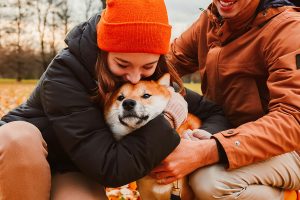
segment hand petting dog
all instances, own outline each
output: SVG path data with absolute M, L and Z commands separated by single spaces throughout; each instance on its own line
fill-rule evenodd
M 166 118 L 170 123 L 172 127 L 176 129 L 187 119 L 188 111 L 188 107 L 187 103 L 181 94 L 180 94 L 176 92 L 175 91 L 173 87 L 168 87 L 169 93 L 170 91 L 171 96 L 167 105 L 163 112 Z

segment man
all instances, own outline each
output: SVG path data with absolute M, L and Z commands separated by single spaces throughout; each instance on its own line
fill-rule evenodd
M 209 139 L 200 139 L 196 141 L 183 142 L 151 173 L 162 184 L 169 183 L 190 173 L 190 184 L 197 198 L 206 200 L 215 199 L 269 199 L 276 200 L 288 198 L 286 190 L 300 190 L 300 158 L 299 154 L 300 146 L 300 39 L 300 8 L 293 7 L 292 3 L 287 0 L 213 0 L 212 4 L 201 15 L 199 19 L 171 45 L 170 61 L 177 69 L 180 74 L 184 75 L 199 70 L 202 82 L 201 86 L 204 95 L 209 99 L 221 105 L 234 128 L 214 135 Z M 200 135 L 199 131 L 189 136 L 194 140 Z

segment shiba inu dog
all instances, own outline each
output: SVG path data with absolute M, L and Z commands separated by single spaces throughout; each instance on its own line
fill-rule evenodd
M 109 101 L 105 104 L 105 108 L 104 112 L 106 121 L 114 135 L 114 137 L 118 140 L 135 130 L 143 126 L 151 120 L 163 112 L 171 96 L 171 93 L 168 89 L 170 82 L 170 74 L 166 74 L 157 81 L 141 81 L 135 85 L 128 83 L 124 84 L 121 88 L 112 95 Z M 155 179 L 154 179 L 149 176 L 147 176 L 137 181 L 139 191 L 143 200 L 170 200 L 173 184 L 163 185 L 157 184 Z M 176 131 L 180 134 L 186 129 L 195 129 L 200 127 L 201 123 L 197 117 L 189 114 L 188 119 Z M 182 199 L 190 199 L 191 195 L 186 181 L 176 182 L 182 187 Z

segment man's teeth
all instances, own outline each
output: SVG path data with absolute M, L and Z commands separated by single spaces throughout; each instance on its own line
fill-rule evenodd
M 225 7 L 228 6 L 232 5 L 236 2 L 233 1 L 229 2 L 225 2 L 220 0 L 220 4 Z

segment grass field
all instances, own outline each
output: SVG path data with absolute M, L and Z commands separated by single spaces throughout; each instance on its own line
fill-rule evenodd
M 201 91 L 201 84 L 199 83 L 186 83 L 183 85 L 187 88 L 199 93 L 199 94 L 203 93 Z
M 14 79 L 0 79 L 0 84 L 6 84 L 4 83 L 9 84 L 18 84 L 16 85 L 23 84 L 34 84 L 38 81 L 37 80 L 31 79 L 27 80 L 23 80 L 20 82 L 18 82 Z
M 0 117 L 2 116 L 10 110 L 14 108 L 26 100 L 34 88 L 35 84 L 35 81 L 18 83 L 14 81 L 8 80 L 1 80 L 0 83 Z
M 0 79 L 0 117 L 2 116 L 10 110 L 14 108 L 26 100 L 34 88 L 37 81 L 35 80 L 25 80 L 19 83 L 12 79 Z M 200 92 L 200 84 L 185 84 L 186 87 L 193 90 L 197 92 Z

